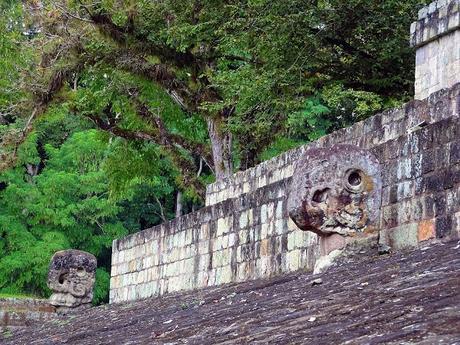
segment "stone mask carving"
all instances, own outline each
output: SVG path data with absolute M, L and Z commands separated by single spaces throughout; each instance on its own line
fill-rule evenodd
M 95 280 L 97 261 L 94 255 L 78 250 L 66 250 L 55 253 L 50 262 L 48 277 L 48 287 L 54 292 L 50 298 L 50 303 L 58 308 L 58 310 L 64 311 L 75 308 L 90 304 L 93 297 L 93 287 Z
M 381 176 L 379 162 L 372 153 L 352 145 L 335 145 L 329 148 L 307 150 L 298 161 L 294 172 L 288 202 L 288 208 L 290 217 L 301 230 L 311 231 L 321 236 L 325 237 L 335 234 L 343 236 L 353 236 L 372 231 L 374 223 L 378 219 L 381 197 Z

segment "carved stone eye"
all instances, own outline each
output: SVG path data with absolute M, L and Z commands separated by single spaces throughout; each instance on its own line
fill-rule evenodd
M 314 195 L 313 193 L 312 201 L 318 203 L 326 203 L 328 199 L 329 188 L 325 188 L 325 189 L 315 191 Z
M 353 186 L 357 186 L 361 184 L 361 177 L 359 173 L 355 171 L 348 176 L 348 180 L 349 184 Z
M 59 276 L 58 280 L 59 284 L 62 284 L 67 280 L 68 274 L 66 271 L 65 273 L 63 273 Z
M 347 190 L 354 193 L 361 192 L 363 188 L 363 173 L 362 171 L 357 169 L 353 169 L 353 170 L 348 171 L 345 176 L 345 185 Z

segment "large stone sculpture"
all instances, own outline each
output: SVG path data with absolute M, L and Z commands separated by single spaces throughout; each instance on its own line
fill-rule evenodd
M 95 281 L 95 277 L 97 262 L 95 256 L 89 253 L 77 250 L 66 250 L 55 253 L 50 262 L 48 277 L 48 287 L 54 292 L 50 298 L 50 304 L 56 306 L 58 312 L 66 312 L 77 308 L 80 309 L 90 305 L 93 297 L 93 286 Z
M 321 254 L 325 256 L 336 250 L 342 250 L 352 239 L 377 236 L 376 228 L 380 209 L 381 195 L 381 175 L 379 162 L 371 152 L 352 145 L 335 145 L 329 148 L 313 149 L 307 150 L 300 158 L 296 165 L 292 180 L 288 203 L 289 216 L 301 230 L 312 231 L 320 236 Z

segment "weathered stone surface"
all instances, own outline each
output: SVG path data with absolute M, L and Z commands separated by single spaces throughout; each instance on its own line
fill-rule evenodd
M 50 298 L 50 304 L 56 306 L 59 312 L 64 312 L 78 307 L 82 307 L 91 303 L 93 296 L 93 287 L 95 280 L 97 261 L 94 255 L 78 250 L 64 250 L 54 254 L 50 263 L 48 277 L 48 286 L 53 292 Z
M 122 304 L 116 304 L 92 308 L 72 317 L 64 317 L 58 322 L 50 322 L 41 326 L 17 330 L 4 339 L 0 334 L 0 342 L 5 345 L 104 344 L 286 344 L 457 344 L 460 338 L 460 245 L 456 241 L 403 253 L 373 257 L 358 256 L 346 265 L 331 268 L 327 273 L 321 276 L 322 284 L 312 286 L 312 281 L 320 277 L 299 272 L 270 279 L 228 285 Z
M 323 237 L 338 234 L 344 236 L 353 236 L 363 233 L 371 228 L 375 231 L 380 211 L 382 182 L 381 177 L 380 164 L 374 155 L 370 152 L 351 145 L 335 145 L 329 148 L 307 150 L 300 158 L 296 165 L 289 192 L 288 203 L 288 211 L 291 218 L 301 230 L 311 231 Z
M 315 148 L 306 150 L 297 162 L 289 190 L 288 205 L 289 216 L 301 230 L 313 232 L 319 236 L 321 251 L 321 256 L 315 264 L 314 273 L 323 272 L 344 254 L 349 254 L 350 243 L 354 242 L 357 247 L 355 238 L 366 239 L 377 247 L 377 232 L 379 220 L 382 188 L 381 169 L 378 160 L 371 152 L 352 145 L 332 145 L 328 148 Z M 365 248 L 355 248 L 359 252 Z
M 0 329 L 6 327 L 11 328 L 28 326 L 40 324 L 46 320 L 54 319 L 56 316 L 56 308 L 50 304 L 48 300 L 25 298 L 0 298 Z M 0 344 L 2 339 L 0 334 Z

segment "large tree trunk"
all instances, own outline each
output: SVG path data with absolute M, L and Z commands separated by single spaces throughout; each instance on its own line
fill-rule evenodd
M 177 218 L 182 216 L 183 210 L 182 212 L 183 207 L 182 200 L 182 194 L 179 190 L 177 193 L 176 201 L 176 205 L 175 216 Z
M 222 118 L 211 118 L 207 120 L 208 127 L 208 131 L 211 142 L 213 161 L 214 159 L 214 164 L 216 180 L 221 180 L 232 175 L 233 171 L 232 158 L 232 137 L 231 133 L 225 132 L 222 129 Z

